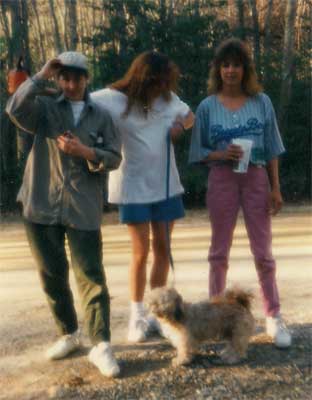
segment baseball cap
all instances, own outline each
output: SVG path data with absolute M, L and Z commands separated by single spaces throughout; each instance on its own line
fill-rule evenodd
M 73 51 L 68 51 L 60 54 L 57 58 L 61 63 L 64 67 L 75 68 L 86 71 L 88 71 L 87 60 L 87 59 L 84 55 L 79 52 Z

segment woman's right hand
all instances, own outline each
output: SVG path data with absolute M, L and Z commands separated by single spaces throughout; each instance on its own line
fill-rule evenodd
M 226 150 L 222 152 L 222 159 L 225 160 L 229 160 L 237 162 L 241 159 L 243 155 L 243 151 L 241 147 L 237 145 L 233 144 L 229 144 L 229 145 Z

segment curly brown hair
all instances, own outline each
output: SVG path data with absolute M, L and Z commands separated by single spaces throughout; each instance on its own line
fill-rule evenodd
M 217 94 L 222 88 L 222 81 L 220 71 L 221 64 L 224 62 L 236 62 L 243 65 L 243 70 L 242 89 L 246 95 L 253 96 L 262 91 L 262 88 L 258 81 L 256 70 L 250 54 L 250 52 L 245 43 L 239 39 L 235 38 L 231 38 L 222 42 L 217 48 L 213 59 L 208 81 L 208 94 Z
M 127 107 L 124 114 L 128 115 L 132 107 L 136 106 L 146 117 L 154 99 L 161 96 L 168 102 L 171 98 L 171 91 L 176 92 L 179 75 L 179 68 L 165 55 L 156 51 L 146 51 L 135 58 L 124 77 L 110 85 L 111 88 L 119 91 L 127 95 L 128 99 Z

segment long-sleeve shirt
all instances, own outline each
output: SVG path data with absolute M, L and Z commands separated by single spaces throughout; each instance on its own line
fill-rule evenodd
M 103 199 L 103 172 L 118 168 L 121 161 L 120 142 L 119 132 L 116 128 L 109 113 L 99 108 L 90 98 L 87 91 L 84 98 L 85 104 L 77 124 L 75 126 L 71 105 L 64 95 L 45 95 L 47 81 L 34 77 L 29 79 L 22 84 L 8 102 L 6 110 L 13 122 L 19 127 L 35 135 L 33 145 L 25 169 L 22 185 L 16 199 L 23 204 L 23 214 L 26 219 L 36 223 L 52 225 L 60 224 L 82 230 L 98 230 L 101 223 Z M 64 153 L 58 148 L 56 139 L 61 134 L 68 130 L 77 136 L 83 144 L 94 149 L 96 157 L 95 161 L 89 161 L 82 158 Z
M 200 103 L 196 112 L 195 123 L 193 127 L 192 137 L 189 158 L 189 163 L 196 163 L 207 159 L 210 152 L 225 150 L 233 138 L 244 138 L 252 140 L 252 145 L 250 161 L 256 165 L 264 165 L 272 159 L 278 156 L 285 151 L 280 134 L 273 106 L 269 97 L 264 92 L 252 97 L 249 97 L 241 108 L 235 111 L 225 108 L 216 95 L 209 96 Z M 222 164 L 228 162 L 224 161 L 213 161 L 210 163 Z

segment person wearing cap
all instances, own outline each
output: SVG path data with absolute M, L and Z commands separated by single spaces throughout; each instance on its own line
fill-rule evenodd
M 69 283 L 69 265 L 65 248 L 65 238 L 67 239 L 74 273 L 82 300 L 89 336 L 93 346 L 89 354 L 89 360 L 99 368 L 103 375 L 111 377 L 119 374 L 120 370 L 110 347 L 110 301 L 102 261 L 102 241 L 100 228 L 102 209 L 103 172 L 116 169 L 121 161 L 120 138 L 109 114 L 99 107 L 91 100 L 87 89 L 88 81 L 87 57 L 77 52 L 66 52 L 47 62 L 36 75 L 26 80 L 9 100 L 6 110 L 13 122 L 19 127 L 34 135 L 34 142 L 26 166 L 22 185 L 17 198 L 22 204 L 26 232 L 32 253 L 38 265 L 40 279 L 50 307 L 61 336 L 57 342 L 47 351 L 47 357 L 52 360 L 63 358 L 80 347 L 77 316 Z M 61 92 L 54 94 L 47 88 L 48 80 L 54 77 Z

